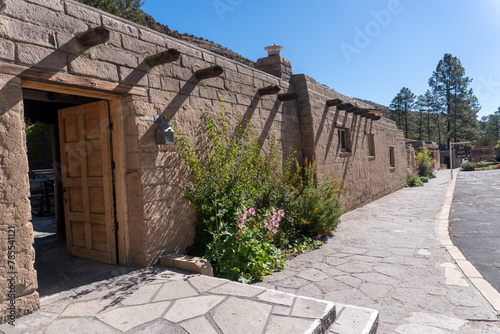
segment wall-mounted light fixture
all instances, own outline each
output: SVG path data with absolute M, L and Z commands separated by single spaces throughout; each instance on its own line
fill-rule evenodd
M 163 118 L 159 116 L 155 116 L 155 121 L 158 125 L 156 132 L 156 141 L 157 145 L 174 145 L 175 143 L 175 138 L 174 131 L 169 125 L 167 122 L 163 120 Z

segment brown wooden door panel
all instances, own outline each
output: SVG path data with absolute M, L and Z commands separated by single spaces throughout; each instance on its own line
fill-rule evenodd
M 116 263 L 116 243 L 114 225 L 114 212 L 110 138 L 108 104 L 106 100 L 59 110 L 59 123 L 61 154 L 61 169 L 63 186 L 65 190 L 64 203 L 68 252 L 72 255 L 106 263 Z

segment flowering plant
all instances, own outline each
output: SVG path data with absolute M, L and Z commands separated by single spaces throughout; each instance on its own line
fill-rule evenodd
M 253 280 L 260 280 L 264 275 L 269 274 L 284 267 L 284 258 L 280 251 L 272 242 L 273 237 L 277 234 L 281 219 L 285 214 L 283 209 L 280 210 L 272 209 L 260 214 L 253 208 L 248 209 L 245 207 L 238 212 L 238 218 L 235 224 L 228 226 L 227 230 L 218 236 L 213 236 L 216 242 L 212 244 L 207 252 L 206 257 L 217 264 L 216 269 L 221 276 L 231 279 L 238 279 L 240 282 L 247 283 Z

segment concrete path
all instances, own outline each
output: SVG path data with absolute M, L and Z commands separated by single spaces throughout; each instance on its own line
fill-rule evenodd
M 450 236 L 453 242 L 482 275 L 496 290 L 500 292 L 500 170 L 490 170 L 488 171 L 475 171 L 459 173 L 457 180 L 450 217 Z
M 378 333 L 500 333 L 500 323 L 496 312 L 464 275 L 441 242 L 440 237 L 449 239 L 445 228 L 439 227 L 440 219 L 448 218 L 449 203 L 441 213 L 446 197 L 451 203 L 450 171 L 440 171 L 438 176 L 423 187 L 404 189 L 342 216 L 342 222 L 334 234 L 321 249 L 297 257 L 289 262 L 285 270 L 266 277 L 259 285 L 301 295 L 375 309 L 380 312 Z M 342 316 L 342 308 L 337 304 L 338 311 Z

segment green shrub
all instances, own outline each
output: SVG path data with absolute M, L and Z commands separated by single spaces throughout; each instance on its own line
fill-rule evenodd
M 196 138 L 202 142 L 197 148 L 179 128 L 178 150 L 192 171 L 192 180 L 186 189 L 185 196 L 194 207 L 196 214 L 196 234 L 194 242 L 187 250 L 189 254 L 206 257 L 212 264 L 217 275 L 243 282 L 261 279 L 264 275 L 283 268 L 284 262 L 283 253 L 289 246 L 310 249 L 309 245 L 295 239 L 315 237 L 329 232 L 337 226 L 343 210 L 343 204 L 339 196 L 342 182 L 335 180 L 331 175 L 317 187 L 315 183 L 317 163 L 307 163 L 303 168 L 296 162 L 295 166 L 296 172 L 292 174 L 292 165 L 295 152 L 291 151 L 283 163 L 277 141 L 272 137 L 266 153 L 261 153 L 260 146 L 249 122 L 238 116 L 235 132 L 230 134 L 227 113 L 222 104 L 214 117 L 205 111 L 202 126 L 207 139 Z M 313 242 L 314 246 L 321 244 Z
M 270 147 L 264 155 L 260 155 L 260 148 L 256 137 L 252 132 L 252 125 L 239 116 L 234 134 L 230 132 L 227 113 L 222 103 L 215 117 L 205 111 L 202 126 L 207 138 L 203 148 L 198 151 L 181 129 L 178 129 L 178 150 L 191 169 L 193 180 L 186 188 L 185 196 L 192 204 L 196 212 L 196 234 L 194 244 L 186 250 L 192 255 L 203 256 L 208 246 L 214 241 L 213 233 L 225 233 L 236 219 L 238 210 L 246 205 L 259 209 L 263 208 L 263 199 L 269 196 L 270 191 L 278 187 L 284 187 L 281 183 L 291 183 L 290 171 L 293 160 L 292 153 L 282 166 L 277 141 L 271 140 Z
M 493 162 L 483 161 L 481 161 L 476 163 L 476 168 L 481 168 L 488 167 L 494 164 Z
M 284 267 L 284 258 L 280 251 L 272 242 L 273 236 L 277 233 L 280 221 L 284 214 L 284 210 L 278 210 L 273 209 L 273 213 L 269 211 L 260 216 L 254 208 L 248 209 L 244 208 L 238 215 L 238 220 L 228 226 L 225 231 L 217 231 L 214 235 L 214 242 L 208 245 L 206 256 L 207 259 L 217 264 L 216 269 L 216 275 L 229 279 L 236 279 L 243 283 L 248 283 L 255 279 L 261 280 L 265 274 L 269 274 Z
M 408 172 L 406 187 L 416 187 L 423 186 L 423 183 L 419 176 L 414 174 L 410 172 Z
M 339 218 L 343 212 L 343 203 L 340 197 L 342 181 L 335 179 L 331 173 L 320 185 L 316 186 L 315 183 L 317 167 L 317 163 L 313 161 L 308 164 L 307 159 L 303 168 L 296 163 L 297 174 L 300 175 L 298 188 L 298 221 L 301 233 L 306 236 L 317 236 L 326 234 L 334 230 L 340 222 Z
M 474 171 L 477 166 L 476 163 L 470 162 L 466 162 L 461 165 L 461 170 L 466 171 Z
M 434 175 L 434 167 L 435 163 L 429 151 L 425 148 L 423 148 L 418 152 L 416 156 L 417 168 L 417 172 L 419 176 L 424 177 L 430 177 L 428 176 Z

